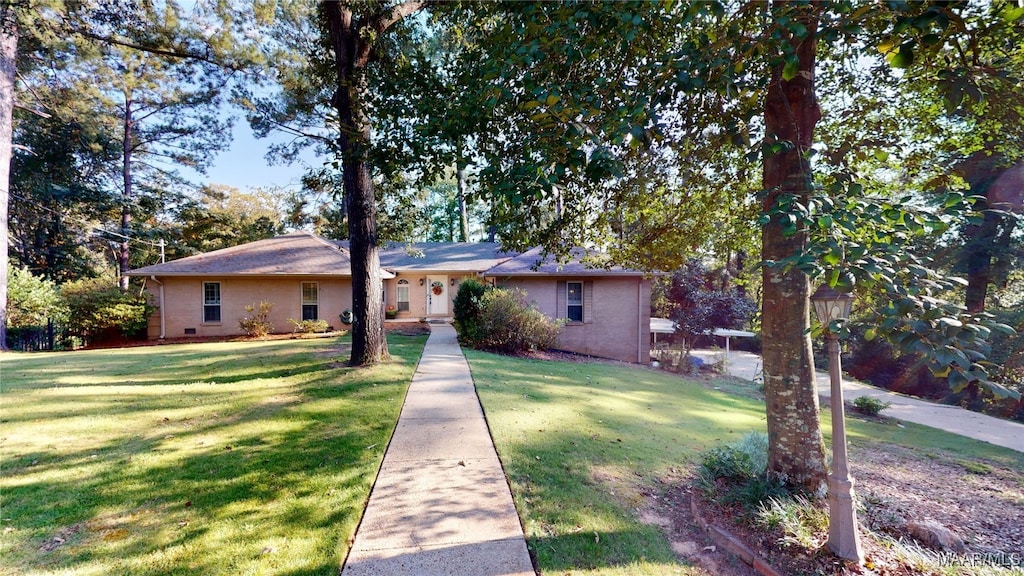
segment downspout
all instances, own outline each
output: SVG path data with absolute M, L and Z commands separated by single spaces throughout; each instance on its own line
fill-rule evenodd
M 164 288 L 164 284 L 158 280 L 155 275 L 151 275 L 150 278 L 159 285 L 160 317 L 160 332 L 159 339 L 161 340 L 165 339 L 165 309 Z
M 638 278 L 638 310 L 637 308 L 638 316 L 637 364 L 644 364 L 642 356 L 643 350 L 643 338 L 644 336 L 642 328 L 643 323 L 642 320 L 642 291 L 643 277 Z

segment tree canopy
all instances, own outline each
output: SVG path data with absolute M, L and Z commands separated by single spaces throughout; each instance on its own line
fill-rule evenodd
M 561 257 L 575 246 L 600 248 L 612 263 L 652 270 L 675 270 L 694 257 L 712 255 L 731 263 L 735 255 L 760 272 L 772 472 L 813 490 L 825 471 L 814 386 L 807 298 L 812 282 L 824 282 L 877 304 L 864 314 L 872 337 L 884 337 L 923 357 L 956 388 L 979 383 L 1002 395 L 1013 392 L 988 381 L 986 336 L 1005 329 L 983 312 L 988 290 L 1008 278 L 1020 251 L 1024 12 L 1015 2 L 660 2 L 418 2 L 196 4 L 195 11 L 103 0 L 87 13 L 48 3 L 40 11 L 4 10 L 7 31 L 24 31 L 17 122 L 11 236 L 18 261 L 57 280 L 88 273 L 95 250 L 82 250 L 94 226 L 115 224 L 122 239 L 160 233 L 182 239 L 188 250 L 205 250 L 274 233 L 283 223 L 269 214 L 248 214 L 227 201 L 255 192 L 181 188 L 173 176 L 173 164 L 201 166 L 220 145 L 218 103 L 228 88 L 259 134 L 282 130 L 294 138 L 271 152 L 285 162 L 302 146 L 314 146 L 326 161 L 306 174 L 303 193 L 288 200 L 286 224 L 350 238 L 353 256 L 354 365 L 385 359 L 377 245 L 385 239 L 412 240 L 432 218 L 442 239 L 464 237 L 461 205 L 475 206 L 506 248 L 540 246 Z M 14 106 L 14 80 L 3 102 Z M 51 138 L 59 144 L 35 154 Z M 965 291 L 955 271 L 967 274 Z

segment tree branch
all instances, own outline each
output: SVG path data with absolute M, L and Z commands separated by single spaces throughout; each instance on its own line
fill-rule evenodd
M 51 118 L 51 115 L 40 110 L 38 110 L 19 104 L 16 102 L 12 105 L 17 109 L 23 110 L 36 115 L 45 119 Z
M 182 52 L 173 49 L 141 45 L 114 37 L 81 30 L 73 30 L 74 33 L 89 39 L 133 49 L 153 54 L 175 58 L 196 60 L 217 66 L 235 72 L 243 71 L 245 67 L 239 64 L 220 61 L 209 55 L 186 51 Z
M 425 7 L 427 1 L 423 0 L 409 0 L 397 5 L 388 11 L 377 15 L 369 20 L 366 25 L 374 30 L 378 33 L 382 33 L 395 24 L 406 17 Z

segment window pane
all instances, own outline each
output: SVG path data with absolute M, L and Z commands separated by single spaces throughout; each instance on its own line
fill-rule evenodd
M 220 293 L 220 284 L 215 282 L 209 282 L 203 284 L 204 290 L 204 304 L 211 305 L 219 305 L 221 300 Z
M 408 280 L 403 279 L 398 281 L 397 286 L 396 295 L 397 311 L 410 311 L 409 294 L 409 284 Z
M 204 308 L 204 323 L 217 323 L 221 322 L 221 309 L 219 305 L 205 305 Z
M 217 323 L 221 322 L 221 287 L 219 282 L 203 282 L 203 298 L 204 302 L 203 315 L 203 319 L 204 323 Z
M 302 304 L 316 304 L 318 301 L 318 283 L 308 283 L 304 282 L 302 285 Z
M 567 282 L 567 302 L 570 306 L 575 305 L 583 307 L 583 297 L 582 282 Z
M 567 296 L 567 302 L 566 317 L 571 322 L 582 322 L 584 317 L 583 310 L 584 305 L 583 296 L 583 282 L 566 282 Z
M 318 320 L 318 306 L 314 304 L 307 304 L 302 306 L 302 320 Z

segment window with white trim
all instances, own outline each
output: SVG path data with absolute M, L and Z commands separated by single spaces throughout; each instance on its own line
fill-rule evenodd
M 220 282 L 203 282 L 203 323 L 221 323 L 221 286 Z
M 402 279 L 397 282 L 396 298 L 397 308 L 398 311 L 410 311 L 410 285 L 408 280 Z
M 302 308 L 302 320 L 318 320 L 318 283 L 314 282 L 301 282 Z
M 566 318 L 571 322 L 584 322 L 584 309 L 583 282 L 566 282 Z

